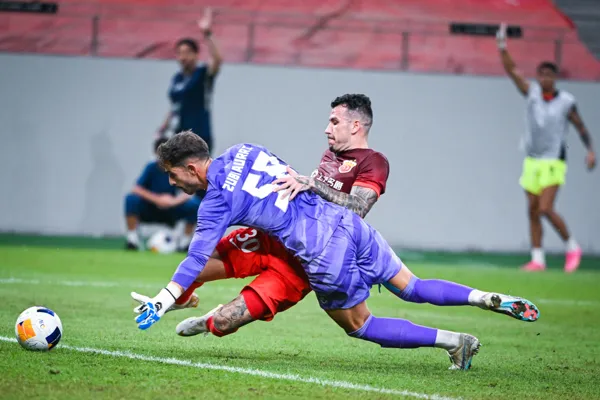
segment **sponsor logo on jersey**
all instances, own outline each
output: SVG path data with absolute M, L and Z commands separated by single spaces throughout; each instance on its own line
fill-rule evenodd
M 357 164 L 356 160 L 344 160 L 343 164 L 338 168 L 338 171 L 341 173 L 347 173 L 351 171 Z

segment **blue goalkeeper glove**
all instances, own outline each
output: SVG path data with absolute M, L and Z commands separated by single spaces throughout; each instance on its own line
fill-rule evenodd
M 139 329 L 146 330 L 159 321 L 169 307 L 173 305 L 182 292 L 182 288 L 177 285 L 175 286 L 171 282 L 167 287 L 161 290 L 158 295 L 153 298 L 152 299 L 134 292 L 130 293 L 133 299 L 141 303 L 139 306 L 134 309 L 135 313 L 139 314 L 135 319 Z

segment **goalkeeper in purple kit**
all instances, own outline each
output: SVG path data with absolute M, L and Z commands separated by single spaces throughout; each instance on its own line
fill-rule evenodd
M 159 320 L 199 275 L 218 242 L 230 225 L 243 225 L 260 229 L 279 240 L 300 261 L 321 306 L 335 322 L 351 336 L 393 348 L 439 347 L 449 351 L 453 369 L 468 369 L 481 344 L 475 336 L 416 325 L 407 320 L 375 317 L 365 305 L 372 285 L 382 284 L 403 300 L 444 306 L 455 305 L 470 305 L 509 315 L 524 321 L 535 321 L 539 316 L 539 310 L 528 300 L 495 293 L 484 292 L 451 282 L 439 280 L 420 280 L 403 264 L 380 234 L 357 215 L 344 207 L 328 202 L 312 192 L 303 190 L 304 177 L 298 175 L 281 160 L 264 147 L 253 144 L 242 144 L 231 147 L 217 159 L 211 159 L 205 142 L 192 132 L 185 132 L 174 136 L 158 149 L 159 162 L 169 174 L 170 182 L 188 193 L 207 188 L 206 195 L 198 211 L 198 225 L 187 256 L 178 267 L 170 283 L 155 297 L 138 307 L 139 316 L 135 319 L 140 329 L 147 329 Z M 299 184 L 293 190 L 293 200 L 274 191 L 276 184 L 288 181 Z

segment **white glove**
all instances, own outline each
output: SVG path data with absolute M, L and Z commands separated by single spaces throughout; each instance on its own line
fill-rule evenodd
M 507 41 L 507 27 L 506 23 L 502 23 L 499 29 L 496 34 L 496 37 L 498 49 L 502 50 L 506 49 Z
M 131 292 L 131 297 L 136 301 L 140 303 L 140 304 L 133 309 L 133 312 L 138 315 L 145 311 L 145 303 L 150 302 L 153 300 L 149 297 L 135 292 Z
M 158 295 L 151 299 L 148 297 L 134 292 L 130 293 L 133 299 L 141 303 L 138 307 L 134 308 L 134 313 L 140 314 L 135 319 L 139 329 L 144 330 L 148 329 L 154 324 L 159 321 L 161 317 L 165 314 L 166 310 L 173 305 L 178 297 L 182 294 L 182 290 L 180 286 L 172 282 L 167 287 L 161 290 Z

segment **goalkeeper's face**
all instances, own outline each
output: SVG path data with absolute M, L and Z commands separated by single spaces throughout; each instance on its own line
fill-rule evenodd
M 186 193 L 191 195 L 199 190 L 203 190 L 207 188 L 207 182 L 206 178 L 207 168 L 204 164 L 200 165 L 196 163 L 188 163 L 183 166 L 168 166 L 166 170 L 169 176 L 169 181 L 170 185 L 178 187 Z

